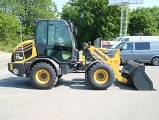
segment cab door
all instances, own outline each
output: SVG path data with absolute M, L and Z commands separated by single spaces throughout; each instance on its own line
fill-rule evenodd
M 48 28 L 48 39 L 47 52 L 47 56 L 51 57 L 55 59 L 59 62 L 70 62 L 72 59 L 72 43 L 71 36 L 69 32 L 70 32 L 68 28 L 68 27 L 64 21 L 49 21 Z

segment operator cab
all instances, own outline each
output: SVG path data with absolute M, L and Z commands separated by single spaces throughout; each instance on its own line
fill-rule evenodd
M 75 41 L 73 33 L 73 28 L 72 24 L 70 24 L 63 20 L 58 21 L 54 20 L 41 20 L 36 23 L 36 36 L 35 40 L 37 48 L 38 57 L 47 57 L 51 58 L 60 63 L 64 62 L 65 63 L 73 61 L 78 61 L 79 57 L 79 52 L 76 48 Z

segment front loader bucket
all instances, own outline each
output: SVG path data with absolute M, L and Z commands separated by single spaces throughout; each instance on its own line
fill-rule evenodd
M 150 79 L 148 76 L 145 72 L 145 65 L 141 63 L 137 62 L 134 62 L 129 60 L 123 67 L 123 68 L 121 72 L 123 77 L 127 79 L 128 80 L 128 84 L 133 86 L 138 90 L 154 90 L 152 81 Z

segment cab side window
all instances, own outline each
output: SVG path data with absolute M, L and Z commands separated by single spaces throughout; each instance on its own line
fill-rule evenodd
M 49 25 L 48 28 L 48 45 L 54 45 L 55 41 L 55 36 L 54 38 L 55 34 L 55 27 L 53 25 Z
M 45 21 L 41 22 L 40 22 L 37 29 L 37 39 L 36 43 L 46 44 L 47 38 L 47 22 Z

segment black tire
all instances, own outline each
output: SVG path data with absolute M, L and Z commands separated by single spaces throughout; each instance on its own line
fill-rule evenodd
M 112 68 L 107 64 L 98 63 L 94 65 L 90 67 L 90 68 L 87 74 L 87 79 L 90 84 L 93 88 L 94 89 L 101 90 L 105 90 L 112 85 L 113 82 L 115 78 L 114 72 Z
M 30 79 L 33 86 L 38 89 L 50 89 L 56 84 L 57 80 L 56 74 L 55 71 L 52 66 L 49 65 L 51 64 L 44 63 L 40 62 L 42 63 L 38 63 L 31 68 L 30 75 Z
M 155 66 L 159 66 L 159 57 L 154 57 L 153 59 L 152 57 L 151 64 Z

